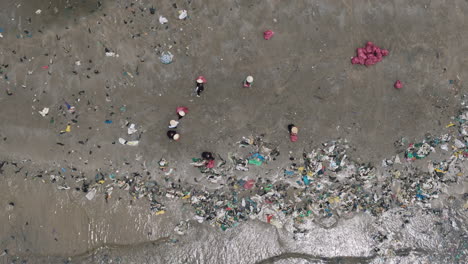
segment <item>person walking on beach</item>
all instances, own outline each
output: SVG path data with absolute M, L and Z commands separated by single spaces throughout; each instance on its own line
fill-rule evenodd
M 183 106 L 178 107 L 176 108 L 176 112 L 179 118 L 179 120 L 183 118 L 188 112 L 188 108 Z
M 196 88 L 195 90 L 197 97 L 200 97 L 201 94 L 204 90 L 204 84 L 206 83 L 206 79 L 202 76 L 199 76 L 196 80 Z
M 174 120 L 170 120 L 169 124 L 169 128 L 172 129 L 178 128 L 177 127 L 179 123 L 178 121 Z
M 288 126 L 288 130 L 290 134 L 290 138 L 291 142 L 296 142 L 298 139 L 298 135 L 297 137 L 298 132 L 298 128 L 293 124 L 289 124 Z
M 245 80 L 244 79 L 243 87 L 246 88 L 250 88 L 253 82 L 253 77 L 251 76 L 247 76 Z
M 179 140 L 180 139 L 180 135 L 174 130 L 170 130 L 167 132 L 167 136 L 171 139 L 175 141 Z

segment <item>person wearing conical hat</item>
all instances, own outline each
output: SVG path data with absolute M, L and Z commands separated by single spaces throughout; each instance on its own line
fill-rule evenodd
M 200 97 L 201 93 L 204 91 L 204 84 L 206 83 L 206 79 L 203 76 L 199 76 L 196 80 L 196 91 L 195 89 L 197 97 Z
M 251 76 L 247 76 L 245 80 L 244 79 L 243 87 L 246 88 L 250 88 L 253 82 L 253 77 Z
M 292 142 L 296 142 L 298 139 L 298 135 L 297 137 L 298 132 L 298 128 L 293 124 L 289 124 L 291 125 L 288 125 L 288 130 L 290 134 L 290 139 Z
M 180 135 L 175 131 L 174 130 L 170 130 L 167 132 L 167 136 L 171 139 L 175 141 L 179 140 L 180 139 Z
M 178 121 L 174 120 L 170 120 L 169 124 L 169 128 L 174 129 L 175 127 L 176 129 L 179 123 Z
M 186 107 L 181 106 L 176 108 L 176 112 L 179 118 L 180 119 L 184 117 L 188 112 L 188 108 Z

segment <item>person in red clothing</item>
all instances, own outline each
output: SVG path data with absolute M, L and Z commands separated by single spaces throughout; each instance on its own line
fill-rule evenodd
M 290 139 L 292 142 L 296 142 L 298 138 L 297 133 L 298 135 L 298 129 L 294 124 L 290 124 L 289 126 L 288 124 L 288 130 L 290 134 Z
M 176 108 L 176 112 L 179 118 L 180 119 L 184 117 L 188 112 L 188 108 L 186 107 L 181 106 L 183 107 L 178 107 Z
M 251 76 L 247 76 L 243 83 L 243 87 L 246 88 L 250 88 L 252 85 L 253 81 L 253 77 Z

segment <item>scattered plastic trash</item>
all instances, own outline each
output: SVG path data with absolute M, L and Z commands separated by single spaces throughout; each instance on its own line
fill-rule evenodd
M 367 42 L 365 47 L 361 48 L 357 48 L 356 53 L 357 51 L 357 56 L 352 58 L 351 63 L 354 64 L 359 64 L 368 66 L 373 65 L 381 61 L 382 61 L 383 57 L 387 56 L 389 54 L 388 50 L 382 49 L 377 46 L 376 46 L 371 42 Z
M 75 111 L 76 110 L 74 106 L 72 106 L 66 102 L 65 103 L 65 104 L 69 113 L 73 114 Z
M 209 160 L 206 164 L 206 168 L 214 168 L 215 164 L 215 161 L 213 160 Z
M 249 164 L 253 164 L 258 166 L 262 165 L 262 161 L 254 159 L 248 161 Z
M 464 149 L 466 146 L 467 145 L 460 140 L 459 139 L 455 139 L 454 142 L 455 147 L 460 149 Z
M 247 180 L 243 186 L 244 188 L 249 190 L 253 188 L 252 187 L 255 185 L 255 181 L 253 180 L 248 180 L 248 182 Z
M 267 40 L 271 39 L 274 35 L 275 34 L 272 30 L 268 30 L 264 32 L 263 35 L 264 39 Z
M 399 80 L 397 80 L 394 85 L 394 88 L 399 89 L 403 88 L 403 85 L 401 81 Z
M 159 22 L 160 24 L 164 24 L 168 23 L 168 19 L 166 17 L 160 16 L 159 18 Z
M 310 183 L 310 181 L 308 177 L 306 176 L 308 175 L 304 175 L 302 178 L 303 181 L 306 186 L 308 186 Z
M 72 132 L 71 131 L 71 125 L 67 125 L 65 129 L 65 130 L 60 131 L 61 134 L 66 133 Z
M 160 57 L 160 61 L 164 64 L 168 64 L 172 63 L 173 59 L 174 56 L 173 56 L 171 52 L 167 51 L 165 51 L 165 53 L 164 51 Z
M 134 76 L 129 72 L 123 72 L 123 75 L 128 76 L 132 78 L 134 78 Z
M 111 120 L 105 120 L 105 123 L 107 124 L 111 124 L 114 122 Z
M 85 196 L 88 200 L 93 200 L 97 192 L 97 189 L 93 188 L 92 190 L 88 192 Z
M 122 138 L 117 139 L 119 140 L 119 143 L 123 144 L 121 145 L 137 146 L 138 146 L 139 142 L 138 140 L 128 141 Z
M 49 112 L 49 108 L 45 107 L 45 108 L 42 109 L 44 110 L 38 111 L 41 116 L 45 117 Z
M 133 134 L 137 132 L 137 129 L 135 127 L 136 125 L 132 123 L 133 124 L 130 124 L 127 130 L 127 132 L 129 135 Z
M 188 15 L 187 10 L 179 10 L 178 13 L 178 17 L 181 21 L 182 20 L 186 19 Z
M 114 57 L 118 58 L 119 56 L 120 55 L 114 52 L 108 51 L 110 52 L 106 52 L 105 55 L 107 57 Z

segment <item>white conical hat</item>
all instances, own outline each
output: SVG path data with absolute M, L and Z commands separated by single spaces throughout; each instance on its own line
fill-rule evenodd
M 253 81 L 253 77 L 251 76 L 247 76 L 246 81 L 250 83 L 254 82 Z
M 295 134 L 299 133 L 298 132 L 298 128 L 294 126 L 294 127 L 291 128 L 291 132 Z
M 201 83 L 203 83 L 203 79 L 199 78 L 198 80 L 197 78 L 197 83 L 203 84 Z
M 185 116 L 185 112 L 182 110 L 181 110 L 177 113 L 181 116 Z
M 173 136 L 173 140 L 177 140 L 181 137 L 180 136 L 179 134 L 176 134 Z
M 173 127 L 177 126 L 179 122 L 175 120 L 170 120 L 170 126 Z

